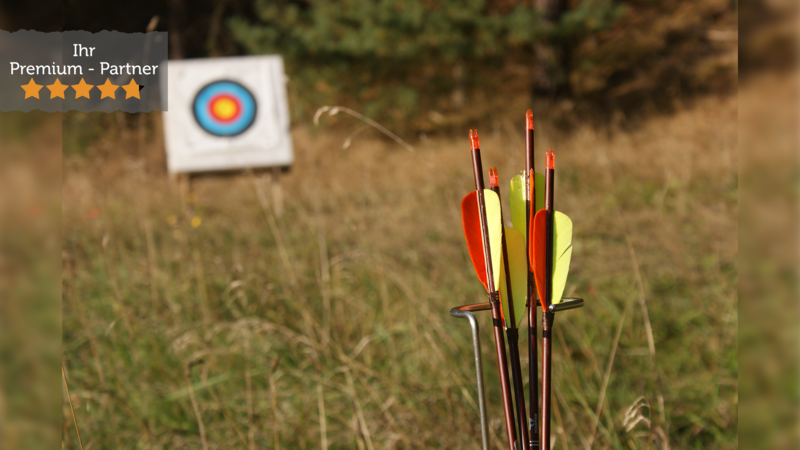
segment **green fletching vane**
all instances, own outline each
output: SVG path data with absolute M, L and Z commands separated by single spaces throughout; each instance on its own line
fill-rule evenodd
M 516 323 L 515 326 L 519 327 L 522 319 L 525 315 L 525 305 L 527 293 L 527 266 L 525 241 L 522 234 L 517 230 L 506 227 L 505 233 L 511 282 L 512 295 L 514 303 L 514 315 Z M 503 312 L 503 316 L 506 320 L 509 316 L 507 287 L 505 282 L 504 269 L 501 288 L 501 297 Z
M 526 219 L 525 190 L 522 175 L 519 174 L 511 179 L 509 189 L 509 198 L 512 223 L 514 229 L 524 234 Z
M 561 302 L 567 279 L 573 247 L 572 246 L 572 239 L 573 225 L 571 219 L 566 215 L 558 211 L 554 213 L 553 262 L 553 280 L 552 284 L 553 288 L 552 303 L 557 304 Z M 516 294 L 513 290 L 511 294 Z
M 512 224 L 515 230 L 525 234 L 526 212 L 525 200 L 526 198 L 524 182 L 520 173 L 511 179 L 509 189 L 509 199 L 510 203 Z M 534 176 L 535 188 L 535 195 L 536 199 L 534 212 L 544 208 L 544 201 L 545 179 L 543 175 L 537 172 Z
M 502 235 L 503 227 L 501 213 L 501 207 L 498 195 L 493 191 L 489 189 L 484 189 L 484 193 L 486 206 L 487 226 L 491 253 L 491 261 L 493 272 L 494 287 L 499 288 L 500 284 L 502 268 Z
M 523 241 L 524 249 L 528 248 L 525 240 L 526 228 L 526 207 L 525 202 L 526 196 L 523 175 L 519 174 L 511 179 L 509 189 L 509 197 L 512 222 L 513 228 L 523 235 Z M 545 177 L 536 171 L 534 175 L 535 191 L 535 206 L 534 213 L 544 207 Z M 516 302 L 517 299 L 516 292 L 512 290 L 513 297 Z M 527 298 L 527 291 L 526 291 L 521 298 Z M 509 259 L 514 259 L 510 255 Z M 519 319 L 519 315 L 514 317 Z

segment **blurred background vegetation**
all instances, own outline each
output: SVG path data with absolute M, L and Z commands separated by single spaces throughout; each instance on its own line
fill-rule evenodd
M 729 51 L 736 46 L 729 31 L 736 21 L 735 3 L 715 0 L 661 2 L 596 0 L 579 1 L 551 0 L 540 2 L 505 0 L 449 2 L 401 1 L 351 2 L 255 2 L 253 18 L 233 16 L 227 22 L 236 43 L 247 53 L 280 53 L 285 56 L 294 91 L 296 115 L 306 115 L 320 104 L 341 104 L 358 107 L 368 116 L 419 129 L 435 128 L 453 114 L 463 121 L 485 117 L 510 96 L 544 100 L 573 99 L 582 107 L 633 108 L 651 101 L 656 108 L 667 109 L 689 93 L 727 90 L 735 86 L 736 62 Z
M 456 1 L 398 0 L 329 2 L 298 0 L 145 0 L 132 4 L 85 0 L 65 0 L 63 29 L 143 31 L 155 14 L 161 18 L 156 29 L 169 31 L 171 59 L 271 53 L 284 55 L 294 122 L 307 121 L 321 104 L 347 105 L 397 130 L 428 132 L 462 126 L 467 122 L 494 116 L 508 98 L 519 98 L 556 117 L 561 125 L 575 125 L 579 119 L 607 123 L 625 116 L 672 111 L 698 94 L 726 94 L 735 89 L 737 77 L 737 2 L 733 0 L 466 0 Z

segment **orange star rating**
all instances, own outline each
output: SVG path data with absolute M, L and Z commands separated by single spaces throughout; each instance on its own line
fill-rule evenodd
M 126 99 L 133 97 L 140 99 L 140 88 L 133 78 L 128 85 L 122 85 L 122 86 L 126 93 Z
M 90 93 L 91 89 L 95 87 L 94 85 L 90 85 L 85 82 L 83 77 L 79 83 L 79 84 L 70 86 L 76 91 L 76 99 L 81 97 L 90 98 Z
M 98 85 L 97 87 L 101 92 L 101 99 L 108 97 L 115 99 L 115 91 L 120 87 L 117 85 L 115 85 L 110 82 L 110 79 L 107 78 L 106 82 L 102 85 Z
M 25 99 L 32 97 L 39 99 L 39 91 L 44 85 L 37 85 L 32 77 L 30 81 L 27 85 L 20 85 L 25 91 Z
M 50 85 L 46 85 L 50 92 L 50 98 L 52 99 L 58 97 L 65 99 L 65 90 L 70 86 L 62 84 L 58 78 L 57 78 L 54 83 Z

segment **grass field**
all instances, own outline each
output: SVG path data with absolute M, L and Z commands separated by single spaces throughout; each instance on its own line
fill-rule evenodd
M 138 146 L 137 120 L 121 127 L 110 115 L 108 129 L 63 157 L 63 348 L 66 373 L 85 448 L 187 449 L 282 448 L 286 449 L 479 448 L 480 436 L 468 324 L 447 315 L 452 306 L 486 300 L 469 261 L 460 221 L 459 199 L 473 188 L 467 138 L 437 137 L 412 141 L 422 158 L 367 129 L 344 150 L 341 142 L 361 124 L 338 117 L 330 128 L 295 127 L 296 163 L 281 179 L 282 213 L 269 175 L 248 173 L 196 178 L 189 206 L 183 207 L 178 189 L 167 180 L 158 116 L 148 115 L 144 145 Z M 737 276 L 737 105 L 735 97 L 705 99 L 670 116 L 652 118 L 636 126 L 596 129 L 584 127 L 565 135 L 537 120 L 537 167 L 542 167 L 545 148 L 556 150 L 556 206 L 575 221 L 575 246 L 566 293 L 586 298 L 585 308 L 557 315 L 554 329 L 553 442 L 557 449 L 730 449 L 738 447 Z M 498 167 L 504 199 L 509 179 L 524 167 L 521 121 L 479 125 L 485 167 Z M 504 448 L 505 439 L 489 316 L 480 316 L 493 448 Z M 64 394 L 64 448 L 79 448 L 68 404 Z M 80 116 L 65 121 L 64 136 L 79 134 Z

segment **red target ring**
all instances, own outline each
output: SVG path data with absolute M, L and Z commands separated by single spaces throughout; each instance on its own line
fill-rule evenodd
M 220 122 L 227 123 L 234 121 L 241 115 L 242 108 L 241 103 L 237 98 L 226 94 L 220 94 L 211 98 L 208 104 L 208 111 L 209 115 Z

